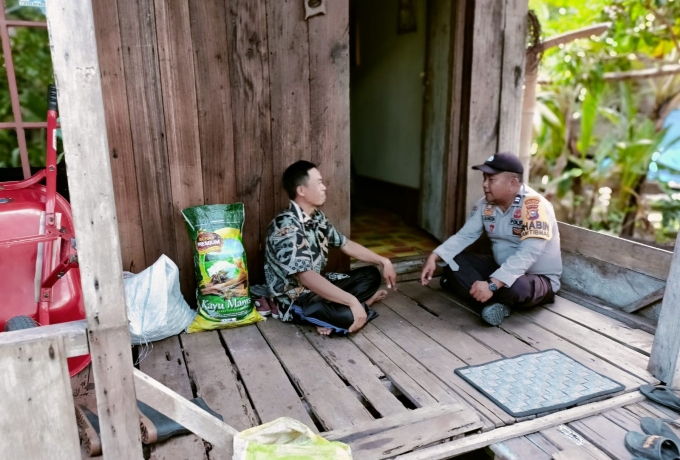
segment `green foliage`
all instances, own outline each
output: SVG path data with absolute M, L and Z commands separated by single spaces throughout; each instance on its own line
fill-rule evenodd
M 673 242 L 677 237 L 680 226 L 680 200 L 674 199 L 669 199 L 667 200 L 658 200 L 651 204 L 650 208 L 654 211 L 661 213 L 662 217 L 660 228 L 656 229 L 655 234 L 655 239 L 659 242 L 665 243 L 668 242 Z M 668 191 L 670 196 L 671 192 L 672 191 Z
M 10 29 L 10 39 L 23 121 L 29 122 L 45 121 L 47 108 L 47 85 L 53 82 L 53 73 L 47 31 L 43 28 L 16 27 Z M 12 130 L 2 129 L 0 133 L 0 167 L 19 167 L 21 164 L 16 133 Z M 26 130 L 26 138 L 30 166 L 45 166 L 46 139 L 46 130 Z M 5 1 L 8 18 L 22 20 L 43 21 L 46 20 L 38 8 L 19 7 L 17 0 Z M 14 121 L 6 72 L 0 72 L 0 122 Z M 4 58 L 0 54 L 0 60 L 5 68 Z
M 628 214 L 645 222 L 644 215 L 637 208 L 639 194 L 653 155 L 660 150 L 665 131 L 661 127 L 668 112 L 680 104 L 680 75 L 659 78 L 616 81 L 604 77 L 616 73 L 657 67 L 662 64 L 677 64 L 680 57 L 680 0 L 530 0 L 530 5 L 541 22 L 543 39 L 604 22 L 611 22 L 611 27 L 602 35 L 573 41 L 546 51 L 541 64 L 537 100 L 532 168 L 532 182 L 565 206 L 561 217 L 573 223 L 619 234 Z

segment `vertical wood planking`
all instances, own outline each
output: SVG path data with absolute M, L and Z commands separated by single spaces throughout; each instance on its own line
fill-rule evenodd
M 298 0 L 266 0 L 267 16 L 271 102 L 271 124 L 273 163 L 273 176 L 276 184 L 289 164 L 299 160 L 311 161 L 310 134 L 310 121 L 309 48 L 307 23 L 304 19 L 304 4 Z M 289 199 L 282 188 L 274 187 L 276 209 L 286 207 Z
M 92 367 L 95 376 L 101 438 L 104 450 L 109 458 L 139 458 L 142 450 L 132 374 L 132 360 L 123 284 L 119 240 L 104 109 L 91 0 L 72 0 L 64 3 L 51 0 L 47 2 L 47 21 L 54 73 L 57 85 L 64 144 L 67 153 L 68 177 L 75 228 L 78 238 L 78 251 L 83 297 L 86 310 Z M 65 24 L 77 24 L 77 27 L 64 27 Z
M 177 253 L 175 237 L 175 225 L 183 225 L 175 219 L 173 207 L 170 175 L 165 137 L 165 126 L 157 48 L 155 14 L 152 0 L 118 0 L 121 39 L 129 108 L 130 122 L 135 158 L 136 173 L 140 199 L 140 209 L 143 217 L 142 221 L 144 244 L 147 263 L 152 264 L 162 253 L 177 262 Z
M 323 208 L 324 212 L 341 233 L 349 236 L 350 230 L 350 125 L 349 98 L 349 0 L 335 0 L 326 4 L 326 14 L 313 17 L 308 19 L 309 53 L 310 112 L 310 133 L 311 161 L 317 165 L 328 188 L 327 201 Z M 328 270 L 340 270 L 349 268 L 349 262 L 347 258 L 336 257 L 329 260 Z
M 226 0 L 225 4 L 228 12 L 227 26 L 229 49 L 229 61 L 233 126 L 237 196 L 245 205 L 244 243 L 247 254 L 251 283 L 262 279 L 262 255 L 264 247 L 263 235 L 267 225 L 274 216 L 272 177 L 271 121 L 266 8 L 263 1 L 237 0 Z
M 467 170 L 466 205 L 465 213 L 469 212 L 482 195 L 482 172 L 468 169 L 474 165 L 483 163 L 487 158 L 497 152 L 500 119 L 499 115 L 500 91 L 502 78 L 504 1 L 495 0 L 476 0 L 475 4 L 472 48 L 472 59 L 469 118 L 467 141 L 468 163 Z
M 465 201 L 461 200 L 459 193 L 462 185 L 460 179 L 466 177 L 461 174 L 459 166 L 462 162 L 466 166 L 465 156 L 468 152 L 464 147 L 464 141 L 467 137 L 467 132 L 462 128 L 467 122 L 467 115 L 464 116 L 464 105 L 470 96 L 464 94 L 465 81 L 469 86 L 469 70 L 465 59 L 466 51 L 466 39 L 468 31 L 466 16 L 470 14 L 472 8 L 469 1 L 456 1 L 451 11 L 452 15 L 452 50 L 451 85 L 450 96 L 452 101 L 450 105 L 450 131 L 448 137 L 448 154 L 443 165 L 446 174 L 444 199 L 445 203 L 443 211 L 444 215 L 442 223 L 445 237 L 450 236 L 457 230 L 456 226 L 460 215 L 465 216 Z
M 119 221 L 122 263 L 125 270 L 137 272 L 145 268 L 146 264 L 140 207 L 140 198 L 135 173 L 135 158 L 132 141 L 128 103 L 122 54 L 117 2 L 113 0 L 105 2 L 93 2 L 92 6 L 94 17 L 103 95 L 109 144 L 109 150 L 117 215 L 123 217 Z
M 198 111 L 198 122 L 203 182 L 203 192 L 206 205 L 237 202 L 236 187 L 235 154 L 234 146 L 230 87 L 230 72 L 228 60 L 229 47 L 227 40 L 227 16 L 224 0 L 189 1 L 189 9 L 196 81 L 196 91 Z
M 519 155 L 520 136 L 521 128 L 523 90 L 526 54 L 526 43 L 528 0 L 505 0 L 505 6 L 503 36 L 502 79 L 500 98 L 498 150 L 508 152 Z
M 446 238 L 443 219 L 444 215 L 444 208 L 447 204 L 443 199 L 446 189 L 446 177 L 447 169 L 442 167 L 447 162 L 448 136 L 451 123 L 449 117 L 451 113 L 449 109 L 451 100 L 450 96 L 451 80 L 454 75 L 451 71 L 451 52 L 452 2 L 445 0 L 428 1 L 428 25 L 425 96 L 424 95 L 421 192 L 419 216 L 419 224 L 424 229 L 441 240 Z
M 175 221 L 175 236 L 177 251 L 176 262 L 180 270 L 180 281 L 184 298 L 191 299 L 195 285 L 193 265 L 193 249 L 182 219 L 181 209 L 204 204 L 200 146 L 198 131 L 197 108 L 188 0 L 157 0 L 155 4 L 157 23 L 158 48 L 166 131 L 166 139 L 172 189 L 173 207 L 172 217 Z

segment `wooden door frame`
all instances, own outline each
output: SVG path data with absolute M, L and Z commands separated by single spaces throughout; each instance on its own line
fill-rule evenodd
M 464 224 L 466 215 L 481 195 L 481 174 L 470 170 L 470 165 L 481 163 L 491 155 L 499 151 L 509 151 L 518 155 L 524 75 L 526 23 L 528 0 L 459 0 L 454 2 L 451 11 L 451 22 L 449 102 L 447 111 L 446 148 L 443 157 L 442 169 L 444 174 L 441 205 L 437 208 L 442 214 L 442 232 L 446 237 L 455 233 Z M 428 181 L 423 167 L 422 185 Z

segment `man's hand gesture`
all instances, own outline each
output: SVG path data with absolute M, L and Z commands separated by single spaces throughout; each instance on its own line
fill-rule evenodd
M 385 258 L 382 262 L 383 270 L 383 277 L 385 282 L 388 289 L 392 288 L 396 291 L 397 290 L 396 279 L 396 273 L 394 267 L 389 259 Z
M 428 257 L 425 262 L 422 269 L 421 274 L 421 283 L 424 287 L 429 284 L 436 269 L 436 264 L 441 258 L 437 254 L 433 252 Z

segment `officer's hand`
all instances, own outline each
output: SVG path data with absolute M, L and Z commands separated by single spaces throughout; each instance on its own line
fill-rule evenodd
M 490 291 L 488 283 L 485 281 L 476 281 L 473 285 L 470 291 L 471 296 L 478 301 L 483 303 L 489 300 L 493 296 L 493 292 Z
M 436 269 L 436 262 L 441 259 L 436 253 L 432 253 L 426 260 L 423 266 L 421 273 L 421 284 L 424 286 L 428 285 L 429 281 L 431 281 L 433 275 Z

